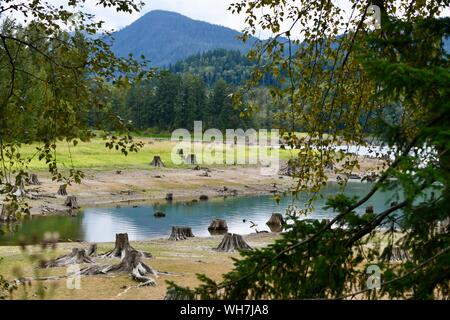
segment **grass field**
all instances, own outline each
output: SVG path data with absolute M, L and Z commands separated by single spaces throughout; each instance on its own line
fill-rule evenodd
M 99 170 L 117 170 L 130 168 L 133 169 L 147 169 L 152 168 L 148 165 L 152 160 L 154 156 L 159 155 L 166 166 L 170 168 L 181 168 L 190 166 L 183 163 L 173 163 L 171 156 L 172 152 L 177 145 L 175 142 L 163 140 L 155 140 L 147 138 L 135 138 L 144 142 L 144 146 L 138 153 L 129 153 L 127 157 L 123 155 L 118 151 L 109 149 L 105 147 L 105 140 L 96 137 L 89 142 L 81 142 L 76 146 L 69 146 L 64 142 L 57 143 L 57 152 L 56 157 L 61 168 L 87 168 Z M 44 161 L 39 161 L 37 158 L 32 156 L 36 153 L 37 144 L 23 146 L 20 151 L 23 157 L 34 157 L 29 164 L 29 170 L 46 170 L 47 166 Z M 257 146 L 247 146 L 238 152 L 231 147 L 224 145 L 223 154 L 223 159 L 226 159 L 225 152 L 234 152 L 235 158 L 239 157 L 249 159 L 249 157 L 255 158 L 259 149 Z M 207 144 L 203 144 L 204 163 L 200 165 L 218 167 L 226 164 L 218 164 L 218 160 L 213 164 L 213 159 L 217 159 L 217 154 L 215 155 L 212 148 Z M 279 156 L 281 160 L 286 160 L 293 156 L 296 151 L 286 150 L 274 150 L 271 152 L 279 152 Z M 202 148 L 198 142 L 195 153 L 198 161 L 200 161 Z

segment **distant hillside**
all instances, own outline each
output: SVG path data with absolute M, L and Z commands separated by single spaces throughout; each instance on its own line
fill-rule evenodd
M 130 25 L 121 30 L 114 33 L 113 36 L 115 40 L 112 49 L 116 54 L 124 56 L 132 53 L 135 57 L 139 57 L 143 54 L 146 58 L 150 60 L 153 66 L 167 66 L 195 54 L 209 51 L 220 48 L 231 50 L 236 50 L 245 54 L 250 49 L 254 42 L 250 40 L 246 44 L 236 38 L 241 34 L 232 29 L 200 21 L 194 20 L 180 14 L 166 11 L 156 10 L 148 13 Z

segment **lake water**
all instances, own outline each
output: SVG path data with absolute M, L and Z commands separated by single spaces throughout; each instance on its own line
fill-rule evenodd
M 81 213 L 75 217 L 65 216 L 33 217 L 32 219 L 27 219 L 17 226 L 17 233 L 0 236 L 0 245 L 18 244 L 21 240 L 29 244 L 33 238 L 40 240 L 46 232 L 57 232 L 61 241 L 75 241 L 80 240 L 92 242 L 109 242 L 114 241 L 116 233 L 128 233 L 130 240 L 139 240 L 169 237 L 172 226 L 184 226 L 191 227 L 195 236 L 209 236 L 208 227 L 213 218 L 225 219 L 229 228 L 229 232 L 243 234 L 255 233 L 255 228 L 259 231 L 271 231 L 265 224 L 273 212 L 284 213 L 288 206 L 294 204 L 300 208 L 305 202 L 304 196 L 297 199 L 285 196 L 277 205 L 272 196 L 251 196 L 247 197 L 230 197 L 223 199 L 212 199 L 208 201 L 188 204 L 180 203 L 157 205 L 141 205 L 136 208 L 129 206 L 102 208 L 87 208 Z M 366 205 L 373 205 L 376 211 L 386 209 L 392 201 L 396 201 L 391 194 L 381 194 L 377 193 Z M 361 196 L 365 195 L 372 185 L 358 182 L 349 182 L 345 192 L 350 195 Z M 315 204 L 316 211 L 307 218 L 326 219 L 334 217 L 335 213 L 323 209 L 325 203 L 325 199 L 319 199 Z M 334 194 L 339 190 L 337 183 L 331 183 L 323 189 L 323 196 Z M 166 214 L 166 218 L 154 218 L 153 213 L 160 210 Z M 249 221 L 254 222 L 257 226 L 252 229 Z M 361 212 L 365 209 L 360 207 Z M 242 219 L 246 219 L 245 224 Z

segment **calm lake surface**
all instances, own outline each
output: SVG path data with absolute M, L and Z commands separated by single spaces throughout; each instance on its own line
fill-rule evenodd
M 34 238 L 40 240 L 46 232 L 57 232 L 61 241 L 75 241 L 80 240 L 92 242 L 109 242 L 114 241 L 116 233 L 128 233 L 130 240 L 139 240 L 169 237 L 172 225 L 192 227 L 195 236 L 209 236 L 208 227 L 213 218 L 222 218 L 226 220 L 229 228 L 229 232 L 247 234 L 255 232 L 255 227 L 251 229 L 249 220 L 255 222 L 257 231 L 270 230 L 265 224 L 273 212 L 284 213 L 287 207 L 294 204 L 300 208 L 305 202 L 305 197 L 294 198 L 285 196 L 278 205 L 271 196 L 252 196 L 248 197 L 230 197 L 223 199 L 212 199 L 208 201 L 189 204 L 180 203 L 153 205 L 140 205 L 136 208 L 128 206 L 105 208 L 85 208 L 82 213 L 74 217 L 63 216 L 35 217 L 31 219 L 27 219 L 17 226 L 17 233 L 0 236 L 0 245 L 9 245 L 16 244 L 22 241 L 29 243 Z M 375 195 L 366 205 L 373 205 L 376 211 L 387 208 L 391 202 L 398 200 L 391 194 L 386 193 Z M 371 188 L 371 184 L 356 182 L 350 182 L 347 186 L 345 193 L 350 195 L 363 196 Z M 335 213 L 323 209 L 326 199 L 319 199 L 315 204 L 316 211 L 307 218 L 326 219 L 334 217 Z M 323 191 L 324 196 L 334 194 L 340 190 L 336 183 L 330 183 Z M 167 214 L 165 218 L 156 218 L 152 215 L 157 211 L 161 211 Z M 242 219 L 246 219 L 245 224 Z M 361 212 L 365 209 L 361 208 Z

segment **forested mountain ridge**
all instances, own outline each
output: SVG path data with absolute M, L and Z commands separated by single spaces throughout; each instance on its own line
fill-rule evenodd
M 195 20 L 174 12 L 155 10 L 146 14 L 128 26 L 114 33 L 113 34 L 113 44 L 112 48 L 115 53 L 121 56 L 125 56 L 130 53 L 137 57 L 144 55 L 150 62 L 152 66 L 167 66 L 195 54 L 209 51 L 220 48 L 231 50 L 236 50 L 242 53 L 246 53 L 252 46 L 255 39 L 250 39 L 246 44 L 238 39 L 240 32 L 221 26 Z

